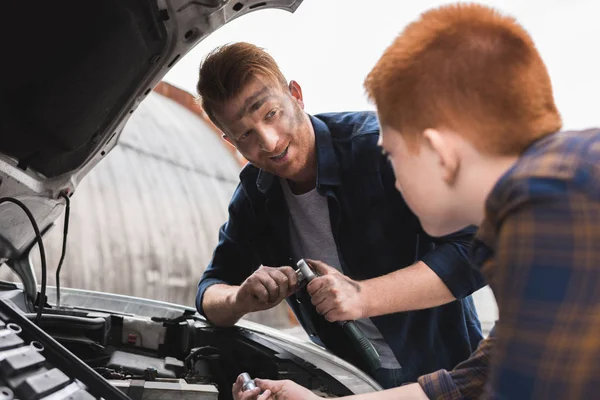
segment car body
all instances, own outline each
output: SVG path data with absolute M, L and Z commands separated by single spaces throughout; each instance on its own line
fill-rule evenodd
M 0 197 L 16 199 L 28 208 L 42 236 L 64 212 L 67 198 L 73 195 L 82 179 L 117 145 L 123 128 L 138 106 L 168 71 L 200 41 L 225 24 L 247 13 L 268 8 L 278 8 L 294 12 L 302 0 L 242 1 L 215 0 L 103 0 L 84 2 L 68 1 L 31 5 L 25 2 L 12 2 L 4 7 L 3 37 L 11 37 L 3 51 L 9 56 L 3 66 L 6 78 L 1 84 Z M 220 329 L 212 326 L 192 308 L 133 297 L 62 288 L 58 307 L 55 288 L 47 287 L 47 305 L 38 326 L 125 393 L 135 376 L 141 375 L 163 398 L 231 398 L 231 383 L 240 372 L 272 379 L 292 379 L 328 397 L 380 390 L 379 385 L 366 374 L 316 345 L 244 320 L 232 328 Z M 38 239 L 27 215 L 15 203 L 3 202 L 0 206 L 0 261 L 7 264 L 21 279 L 21 284 L 1 283 L 0 296 L 30 317 L 35 313 L 40 289 L 30 260 Z

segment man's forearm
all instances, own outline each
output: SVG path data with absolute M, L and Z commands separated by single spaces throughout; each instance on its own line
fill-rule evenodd
M 237 304 L 235 300 L 237 291 L 240 286 L 232 286 L 224 284 L 216 284 L 211 286 L 205 291 L 202 302 L 202 307 L 206 316 L 211 323 L 218 326 L 232 326 L 241 318 L 246 314 Z
M 366 317 L 370 317 L 398 312 L 424 309 L 444 305 L 456 299 L 448 288 L 436 273 L 423 262 L 420 261 L 413 265 L 383 276 L 361 282 L 361 288 L 365 293 L 364 297 L 366 301 L 365 309 Z

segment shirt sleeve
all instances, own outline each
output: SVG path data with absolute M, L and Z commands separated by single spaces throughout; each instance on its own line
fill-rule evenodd
M 435 244 L 435 248 L 422 256 L 421 260 L 436 273 L 448 288 L 455 298 L 460 299 L 468 296 L 479 289 L 485 286 L 485 281 L 479 269 L 473 267 L 469 260 L 468 255 L 472 239 L 477 228 L 473 226 L 469 226 L 458 232 L 439 238 L 431 238 Z
M 199 313 L 206 317 L 202 305 L 204 294 L 209 287 L 216 284 L 240 285 L 259 265 L 258 258 L 251 246 L 251 238 L 259 230 L 253 219 L 250 204 L 246 197 L 240 184 L 235 191 L 229 206 L 229 212 L 228 221 L 220 227 L 218 243 L 214 251 L 213 256 L 199 282 L 196 300 L 196 307 Z
M 497 344 L 491 364 L 490 385 L 485 397 L 495 399 L 597 398 L 600 376 L 600 203 L 587 194 L 575 193 L 561 181 L 549 179 L 526 182 L 526 196 L 512 193 L 513 206 L 502 210 L 494 259 L 483 265 L 491 277 L 490 283 L 495 295 L 500 313 L 497 336 Z
M 419 377 L 418 382 L 426 394 L 430 399 L 443 400 L 455 400 L 478 399 L 482 394 L 488 378 L 490 357 L 490 353 L 495 339 L 495 333 L 493 328 L 489 336 L 485 339 L 481 341 L 474 353 L 466 360 L 460 363 L 452 371 L 441 370 Z

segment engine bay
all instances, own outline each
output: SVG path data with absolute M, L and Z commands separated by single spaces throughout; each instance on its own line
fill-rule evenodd
M 325 397 L 335 397 L 353 394 L 350 390 L 326 372 L 257 333 L 239 327 L 223 328 L 213 327 L 189 309 L 174 318 L 151 317 L 66 306 L 58 308 L 46 307 L 37 326 L 97 373 L 132 399 L 232 399 L 231 388 L 239 373 L 246 372 L 251 376 L 272 379 L 290 379 Z M 4 299 L 9 292 L 14 300 L 24 297 L 19 289 L 1 293 Z M 31 321 L 35 321 L 36 314 L 22 309 L 22 315 Z

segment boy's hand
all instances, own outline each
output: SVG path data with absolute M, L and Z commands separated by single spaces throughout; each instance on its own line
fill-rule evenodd
M 314 279 L 307 285 L 307 289 L 312 298 L 312 302 L 316 307 L 317 312 L 325 317 L 329 322 L 339 321 L 356 320 L 365 317 L 365 303 L 360 283 L 351 279 L 344 275 L 334 268 L 320 261 L 310 260 L 306 260 L 309 264 L 320 276 Z
M 265 390 L 262 394 L 260 394 L 261 390 L 260 386 L 252 390 L 242 391 L 243 383 L 244 383 L 241 373 L 237 378 L 233 386 L 232 390 L 233 400 L 267 400 L 271 398 L 271 393 L 269 390 Z
M 273 381 L 271 380 L 255 379 L 255 382 L 260 390 L 264 391 L 263 395 L 268 392 L 270 392 L 270 397 L 264 399 L 273 400 L 318 400 L 323 398 L 317 396 L 309 390 L 289 380 Z M 263 400 L 261 396 L 258 400 Z

